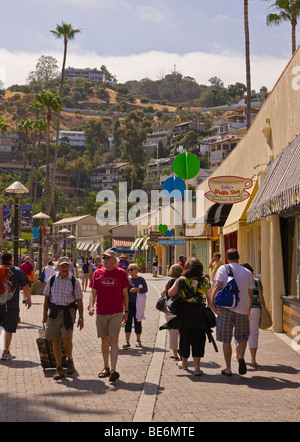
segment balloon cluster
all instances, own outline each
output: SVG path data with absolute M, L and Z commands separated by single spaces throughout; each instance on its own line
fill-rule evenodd
M 184 180 L 188 180 L 194 178 L 198 173 L 200 169 L 200 164 L 199 160 L 197 156 L 193 154 L 188 152 L 184 152 L 177 156 L 174 160 L 173 165 L 173 169 L 176 176 L 172 176 L 165 181 L 163 187 L 163 191 L 168 198 L 173 199 L 177 199 L 182 197 L 186 189 L 186 184 Z M 166 236 L 173 237 L 173 230 L 168 230 L 167 225 L 161 223 L 158 227 L 158 231 L 161 233 L 166 233 Z

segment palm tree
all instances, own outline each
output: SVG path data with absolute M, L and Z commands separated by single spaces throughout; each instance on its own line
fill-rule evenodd
M 63 22 L 62 23 L 61 25 L 56 24 L 56 30 L 51 30 L 50 32 L 58 39 L 63 39 L 64 41 L 64 51 L 62 68 L 61 77 L 60 91 L 59 92 L 61 98 L 62 96 L 63 87 L 65 71 L 65 66 L 67 53 L 67 49 L 68 41 L 76 39 L 75 38 L 76 34 L 82 32 L 78 29 L 73 29 L 72 24 L 68 24 Z
M 31 167 L 30 188 L 30 193 L 29 197 L 31 202 L 31 204 L 33 204 L 34 196 L 34 183 L 33 185 L 34 177 L 34 165 L 36 153 L 36 138 L 38 134 L 34 126 L 35 126 L 35 121 L 39 119 L 39 114 L 43 109 L 42 105 L 35 101 L 28 106 L 28 107 L 35 115 L 35 120 L 33 120 L 33 126 L 32 128 L 34 133 L 33 142 L 33 147 L 32 156 Z M 36 170 L 37 172 L 37 167 Z
M 292 26 L 292 55 L 296 50 L 296 33 L 297 19 L 300 15 L 300 0 L 276 0 L 274 4 L 270 6 L 270 9 L 273 8 L 273 12 L 267 15 L 266 21 L 268 26 L 275 25 L 279 25 L 283 22 L 290 22 Z M 267 0 L 265 1 L 271 1 Z
M 78 169 L 78 176 L 76 192 L 76 198 L 78 195 L 78 193 L 80 181 L 81 172 L 87 165 L 87 163 L 85 159 L 81 157 L 80 157 L 76 159 L 74 163 L 74 167 L 77 171 Z
M 62 108 L 62 101 L 58 93 L 54 94 L 48 90 L 48 91 L 41 93 L 36 95 L 36 100 L 44 106 L 46 110 L 47 129 L 46 146 L 46 190 L 46 211 L 48 216 L 51 210 L 52 202 L 50 191 L 51 191 L 50 174 L 50 134 L 51 124 L 53 113 L 58 113 Z M 53 188 L 54 186 L 54 180 L 53 182 Z
M 34 212 L 35 210 L 37 195 L 38 172 L 39 167 L 40 151 L 41 140 L 43 135 L 47 130 L 47 122 L 42 119 L 38 119 L 33 121 L 33 129 L 38 137 L 38 141 L 36 157 L 36 158 L 35 179 L 33 197 L 33 204 Z
M 18 130 L 24 132 L 25 134 L 25 139 L 24 156 L 23 175 L 23 182 L 25 182 L 26 178 L 26 171 L 27 159 L 28 141 L 29 135 L 32 129 L 32 121 L 28 118 L 25 120 L 21 119 L 17 127 Z
M 61 76 L 61 80 L 59 92 L 59 96 L 62 98 L 63 91 L 63 87 L 65 72 L 65 67 L 67 54 L 67 50 L 68 42 L 75 39 L 76 34 L 81 32 L 80 29 L 74 29 L 71 24 L 69 24 L 62 22 L 61 25 L 56 24 L 56 30 L 49 31 L 58 39 L 63 39 L 64 43 L 64 50 L 62 67 Z M 54 171 L 54 178 L 56 174 L 57 163 L 58 149 L 59 134 L 60 126 L 60 113 L 59 111 L 57 120 L 56 137 L 56 141 L 55 146 L 53 167 Z M 54 188 L 52 185 L 51 196 L 51 201 L 53 200 L 54 194 Z
M 244 18 L 245 40 L 245 45 L 246 67 L 246 75 L 247 97 L 247 109 L 246 113 L 247 121 L 247 128 L 248 130 L 251 124 L 251 81 L 250 58 L 250 35 L 249 30 L 248 7 L 248 0 L 244 0 Z
M 11 126 L 7 123 L 5 118 L 3 117 L 1 118 L 0 119 L 0 130 L 3 134 L 8 132 L 8 131 L 10 127 Z

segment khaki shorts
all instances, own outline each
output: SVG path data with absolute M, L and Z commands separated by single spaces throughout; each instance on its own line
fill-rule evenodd
M 73 334 L 73 327 L 67 331 L 64 325 L 64 310 L 59 310 L 56 318 L 54 319 L 48 317 L 46 325 L 45 338 L 49 340 L 59 340 L 61 339 L 72 340 Z M 70 311 L 73 323 L 75 322 L 75 313 L 76 315 L 75 309 L 71 308 Z
M 96 319 L 96 324 L 98 336 L 98 338 L 113 337 L 118 337 L 121 328 L 123 317 L 123 313 L 115 313 L 117 314 L 107 315 L 101 315 L 97 314 Z

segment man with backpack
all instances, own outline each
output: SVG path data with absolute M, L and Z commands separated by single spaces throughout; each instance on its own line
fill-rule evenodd
M 235 249 L 229 249 L 226 253 L 226 257 L 230 267 L 223 265 L 218 269 L 214 279 L 215 283 L 212 292 L 210 305 L 214 310 L 217 315 L 216 326 L 216 336 L 217 340 L 223 342 L 223 350 L 226 367 L 221 373 L 227 376 L 232 376 L 231 365 L 231 361 L 232 351 L 231 342 L 233 335 L 233 328 L 235 338 L 238 343 L 240 355 L 239 364 L 239 374 L 246 374 L 247 368 L 244 360 L 244 356 L 250 331 L 249 326 L 249 317 L 253 296 L 253 290 L 255 287 L 254 280 L 251 272 L 239 264 L 239 252 Z M 216 308 L 215 301 L 219 296 L 220 291 L 229 281 L 233 276 L 238 289 L 238 303 L 230 306 Z M 227 272 L 232 272 L 232 277 Z
M 83 312 L 82 292 L 79 281 L 73 276 L 69 274 L 70 264 L 68 257 L 61 257 L 58 261 L 58 274 L 50 277 L 44 291 L 45 298 L 44 303 L 44 308 L 43 323 L 46 323 L 45 339 L 53 341 L 53 351 L 57 367 L 53 379 L 58 380 L 64 377 L 64 372 L 62 366 L 62 353 L 61 342 L 63 341 L 64 348 L 68 357 L 67 362 L 67 374 L 72 375 L 75 370 L 72 354 L 72 341 L 75 318 L 77 308 L 79 312 L 78 326 L 81 331 L 84 325 Z
M 5 329 L 5 349 L 3 349 L 2 360 L 10 360 L 16 358 L 9 351 L 13 335 L 16 331 L 19 320 L 19 314 L 20 310 L 19 305 L 19 297 L 20 289 L 22 289 L 25 295 L 25 301 L 27 308 L 31 308 L 31 293 L 27 277 L 21 269 L 13 265 L 13 255 L 9 252 L 4 252 L 2 255 L 2 265 L 0 265 L 0 325 Z

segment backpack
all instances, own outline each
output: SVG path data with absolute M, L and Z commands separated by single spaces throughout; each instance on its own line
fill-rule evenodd
M 227 308 L 231 309 L 236 307 L 239 301 L 239 295 L 238 297 L 239 290 L 236 282 L 233 277 L 233 273 L 230 265 L 226 264 L 225 263 L 225 267 L 229 278 L 226 285 L 216 294 L 215 299 L 215 308 Z
M 0 305 L 6 304 L 13 296 L 14 295 L 14 291 L 12 287 L 11 278 L 12 273 L 9 266 L 1 265 L 0 266 Z

